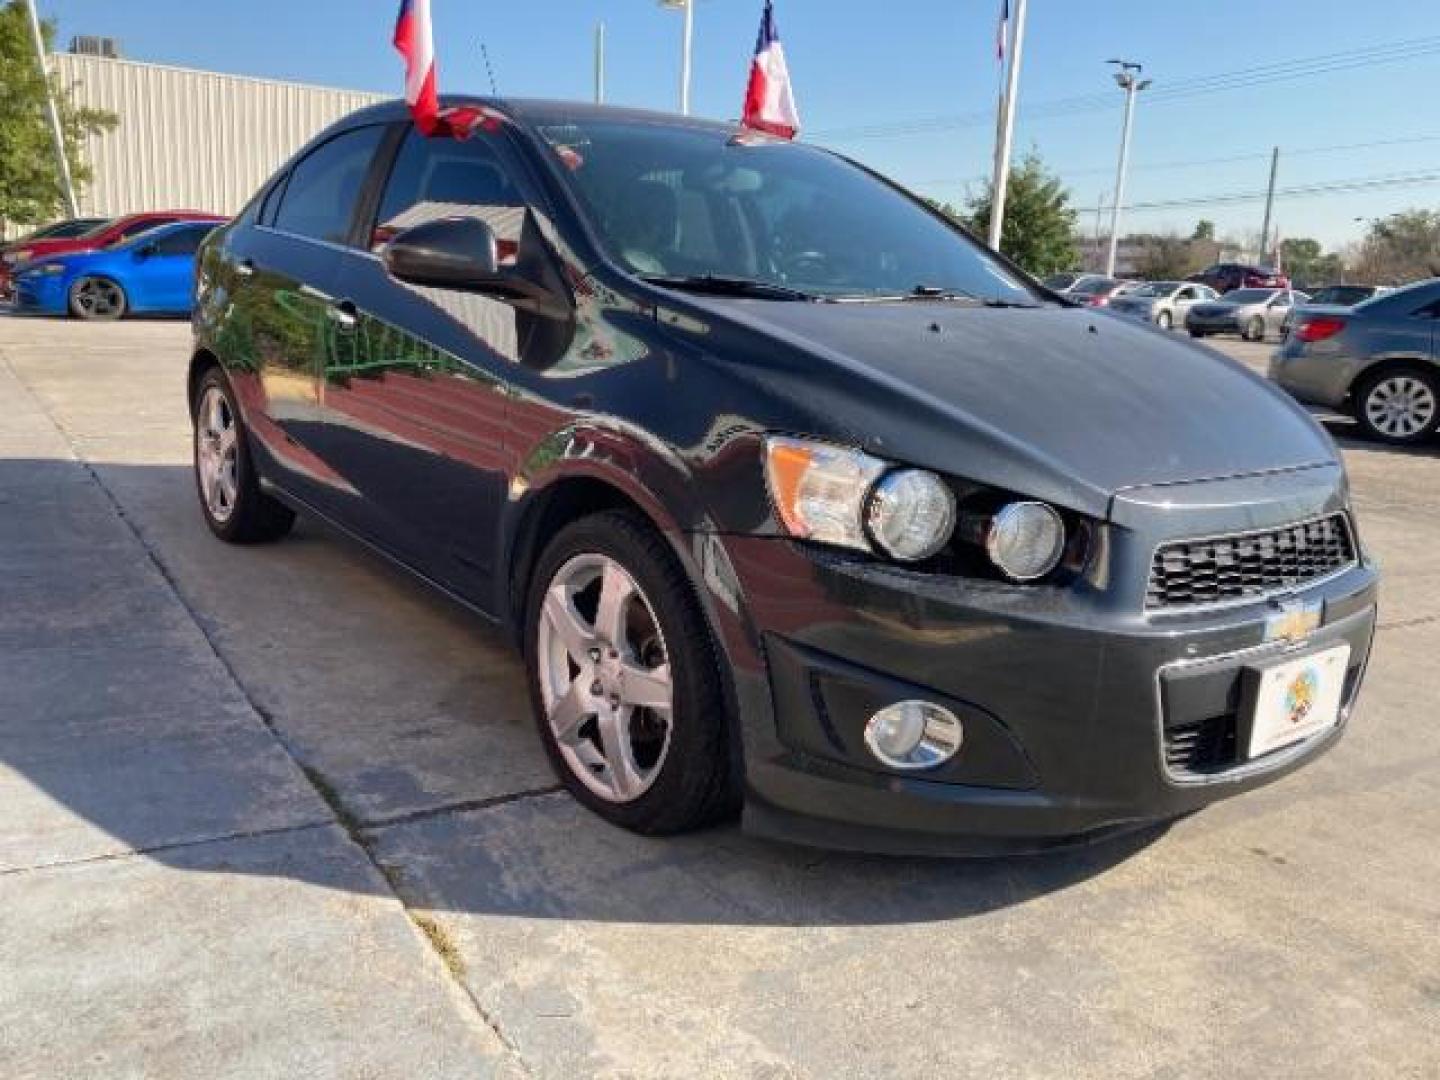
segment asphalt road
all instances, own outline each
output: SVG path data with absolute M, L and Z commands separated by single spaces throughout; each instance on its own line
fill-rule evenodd
M 1429 1077 L 1440 1074 L 1440 733 L 1431 674 L 1440 644 L 1440 452 L 1402 453 L 1345 440 L 1363 536 L 1387 568 L 1376 655 L 1353 729 L 1334 752 L 1282 783 L 1123 843 L 1056 856 L 965 863 L 857 857 L 764 844 L 727 827 L 680 839 L 644 840 L 607 827 L 558 793 L 531 726 L 519 660 L 492 631 L 345 541 L 306 521 L 282 545 L 234 550 L 212 540 L 194 507 L 182 386 L 188 327 L 141 320 L 104 327 L 0 317 L 0 807 L 0 1077 L 27 1077 L 789 1077 Z M 1220 347 L 1262 367 L 1265 349 L 1224 342 Z

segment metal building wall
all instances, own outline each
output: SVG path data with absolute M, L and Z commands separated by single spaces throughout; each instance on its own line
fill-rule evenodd
M 146 209 L 186 208 L 234 214 L 277 166 L 327 124 L 358 108 L 383 100 L 385 96 L 83 55 L 54 54 L 51 59 L 77 104 L 110 110 L 120 118 L 114 131 L 89 139 L 86 156 L 95 176 L 80 197 L 82 214 L 111 215 Z

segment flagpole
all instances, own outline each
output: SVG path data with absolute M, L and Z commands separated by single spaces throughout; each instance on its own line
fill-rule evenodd
M 992 195 L 987 242 L 992 249 L 1000 250 L 1008 183 L 1009 167 L 1012 146 L 1018 82 L 1022 58 L 1027 9 L 1027 0 L 1014 0 L 1015 16 L 1004 91 L 1000 103 L 992 184 Z

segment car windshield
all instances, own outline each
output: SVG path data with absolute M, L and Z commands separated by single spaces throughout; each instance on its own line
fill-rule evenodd
M 1081 275 L 1072 273 L 1063 273 L 1052 275 L 1044 279 L 1044 286 L 1056 291 L 1062 291 L 1072 286 L 1080 279 Z
M 1143 285 L 1133 290 L 1133 295 L 1147 298 L 1166 297 L 1179 288 L 1179 284 L 1174 282 L 1157 282 Z
M 615 260 L 637 274 L 671 284 L 757 285 L 777 299 L 804 297 L 869 299 L 894 296 L 965 297 L 1027 305 L 1040 304 L 1043 295 L 957 228 L 858 166 L 816 148 L 707 126 L 614 119 L 538 123 L 538 128 L 601 244 Z
M 1094 295 L 1106 293 L 1119 284 L 1115 280 L 1101 277 L 1096 277 L 1082 281 L 1071 290 L 1073 294 L 1088 295 Z
M 1225 301 L 1238 304 L 1252 304 L 1266 302 L 1276 294 L 1276 290 L 1270 289 L 1239 289 L 1231 292 L 1224 297 Z
M 132 232 L 127 235 L 123 235 L 103 246 L 102 250 L 116 250 L 129 247 L 135 244 L 144 242 L 146 238 L 153 238 L 153 234 L 159 229 L 167 227 L 163 225 L 158 225 L 151 228 L 136 232 Z

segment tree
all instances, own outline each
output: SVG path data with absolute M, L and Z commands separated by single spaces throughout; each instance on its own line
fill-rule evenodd
M 1310 238 L 1286 238 L 1280 243 L 1280 257 L 1283 270 L 1297 286 L 1310 286 L 1333 283 L 1339 280 L 1341 272 L 1341 258 L 1336 254 L 1324 254 L 1320 242 Z
M 1032 151 L 1010 171 L 1000 250 L 1030 273 L 1041 277 L 1075 267 L 1080 259 L 1073 239 L 1077 223 L 1077 212 L 1069 205 L 1070 195 L 1057 176 L 1048 170 L 1036 152 Z M 972 231 L 981 236 L 987 235 L 992 205 L 992 185 L 988 184 L 983 191 L 967 201 L 965 220 Z
M 1213 241 L 1215 238 L 1215 225 L 1213 221 L 1208 219 L 1201 219 L 1197 223 L 1190 239 L 1197 241 Z
M 46 82 L 37 66 L 26 7 L 22 0 L 10 0 L 0 8 L 0 224 L 35 225 L 56 217 L 66 206 L 54 154 L 53 142 L 46 112 Z M 67 155 L 77 189 L 90 180 L 92 175 L 83 158 L 82 147 L 87 136 L 113 128 L 118 120 L 112 113 L 75 106 L 68 90 L 52 75 L 49 80 L 59 108 Z M 52 22 L 41 25 L 48 47 L 55 33 Z
M 1155 281 L 1180 280 L 1202 269 L 1206 264 L 1207 246 L 1172 234 L 1138 237 L 1134 239 L 1140 240 L 1140 252 L 1135 261 L 1136 275 L 1142 279 Z
M 1440 211 L 1414 209 L 1397 213 L 1371 223 L 1368 234 L 1362 242 L 1353 267 L 1355 277 L 1364 282 L 1378 284 L 1401 284 L 1440 275 Z

